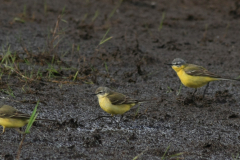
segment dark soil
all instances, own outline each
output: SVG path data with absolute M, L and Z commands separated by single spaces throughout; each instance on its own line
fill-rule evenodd
M 25 0 L 18 1 L 10 0 L 0 0 L 0 40 L 2 61 L 8 50 L 16 57 L 15 63 L 19 64 L 19 72 L 8 70 L 1 63 L 1 97 L 6 103 L 15 107 L 20 111 L 30 114 L 35 106 L 37 100 L 41 100 L 38 109 L 40 118 L 56 119 L 57 122 L 36 122 L 24 142 L 21 159 L 132 159 L 137 156 L 141 159 L 161 159 L 166 152 L 165 158 L 169 159 L 177 154 L 179 159 L 231 159 L 238 158 L 240 143 L 240 101 L 239 97 L 240 83 L 236 81 L 226 81 L 212 82 L 207 91 L 206 98 L 202 100 L 203 87 L 196 92 L 195 104 L 190 97 L 193 90 L 183 86 L 178 94 L 181 83 L 174 71 L 163 63 L 168 63 L 178 57 L 195 64 L 201 65 L 213 72 L 222 76 L 236 78 L 240 75 L 240 34 L 239 30 L 240 22 L 240 5 L 239 1 L 217 0 L 171 1 L 125 0 L 121 1 L 105 0 L 68 0 L 39 1 Z M 91 95 L 98 86 L 106 86 L 136 99 L 148 99 L 155 98 L 155 102 L 138 105 L 125 114 L 119 126 L 110 118 L 104 118 L 93 120 L 101 116 L 109 116 L 99 106 L 96 97 Z M 0 137 L 0 159 L 14 159 L 21 139 L 15 129 L 7 129 L 6 133 Z M 39 68 L 42 73 L 42 78 L 26 79 L 20 75 L 25 73 L 29 75 L 32 71 L 37 72 Z M 98 45 L 109 28 L 111 28 L 106 36 L 112 38 L 103 44 Z M 48 66 L 53 63 L 56 72 L 50 72 Z M 53 30 L 59 16 L 59 22 L 55 36 Z M 161 18 L 165 12 L 165 16 L 160 30 Z M 14 97 L 5 92 L 13 90 Z M 73 81 L 75 75 L 78 70 L 77 79 Z M 119 116 L 115 116 L 115 120 L 119 121 Z

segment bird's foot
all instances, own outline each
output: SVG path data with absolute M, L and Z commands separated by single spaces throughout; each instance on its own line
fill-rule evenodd
M 19 128 L 15 128 L 16 131 L 21 134 L 27 134 L 24 132 L 20 131 L 20 129 Z
M 3 126 L 3 130 L 1 134 L 0 135 L 3 135 L 5 132 L 6 128 L 4 127 Z

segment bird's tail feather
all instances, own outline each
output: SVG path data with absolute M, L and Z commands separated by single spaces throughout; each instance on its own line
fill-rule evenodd
M 219 80 L 231 80 L 236 81 L 240 81 L 240 79 L 236 79 L 226 78 L 222 78 Z
M 153 98 L 153 99 L 139 100 L 138 99 L 138 103 L 142 103 L 149 102 L 157 100 L 157 98 Z
M 37 121 L 53 121 L 53 122 L 57 120 L 44 119 L 34 119 Z

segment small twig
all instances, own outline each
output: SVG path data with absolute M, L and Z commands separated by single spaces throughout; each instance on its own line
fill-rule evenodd
M 33 122 L 35 121 L 38 114 L 39 113 L 35 113 L 37 112 L 37 107 L 39 103 L 39 101 L 38 101 L 34 109 L 27 125 L 25 132 L 24 131 L 23 136 L 21 142 L 20 142 L 18 150 L 16 159 L 18 160 L 20 159 L 21 151 L 23 144 L 26 134 L 27 134 L 31 133 L 29 132 L 31 127 L 32 127 Z
M 23 136 L 19 146 L 16 159 L 19 160 L 20 159 L 21 151 L 23 144 L 26 134 L 23 134 Z
M 21 46 L 22 48 L 27 54 L 29 57 L 31 55 L 28 51 L 23 42 L 22 40 Z
M 12 68 L 16 73 L 22 77 L 31 81 L 36 81 L 34 79 L 24 76 L 17 68 L 16 64 L 14 62 L 15 68 L 16 69 Z
M 61 16 L 62 15 L 59 15 L 57 20 L 56 23 L 52 37 L 54 37 L 57 31 L 59 24 Z
M 59 32 L 59 25 L 62 15 L 59 15 L 58 17 L 55 25 L 54 28 L 51 38 L 51 40 L 48 40 L 48 53 L 51 53 L 54 49 L 54 41 L 55 43 L 56 39 L 59 39 L 58 30 Z M 57 44 L 58 46 L 58 43 Z

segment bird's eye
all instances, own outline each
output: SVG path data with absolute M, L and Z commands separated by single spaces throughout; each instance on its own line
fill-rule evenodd
M 181 62 L 176 62 L 175 65 L 181 65 Z

